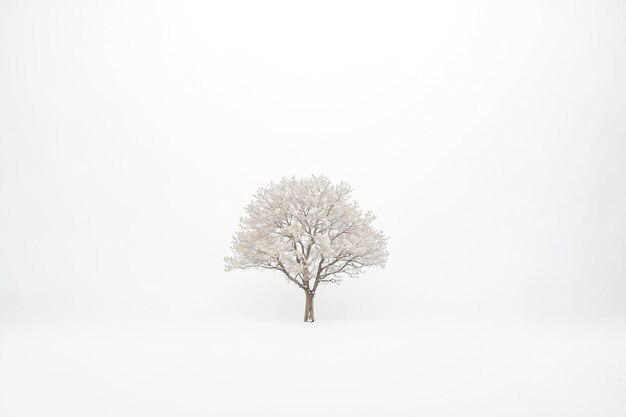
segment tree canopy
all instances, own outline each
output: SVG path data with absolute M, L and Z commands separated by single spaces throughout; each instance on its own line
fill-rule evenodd
M 351 199 L 351 187 L 344 182 L 334 185 L 324 176 L 312 176 L 300 179 L 293 177 L 283 179 L 257 191 L 252 201 L 245 209 L 245 214 L 240 220 L 240 230 L 236 232 L 231 245 L 233 255 L 225 258 L 227 271 L 238 269 L 267 269 L 279 271 L 291 282 L 310 294 L 315 294 L 319 284 L 328 282 L 337 283 L 345 276 L 357 277 L 367 267 L 373 266 L 384 267 L 388 256 L 386 248 L 387 237 L 372 225 L 375 217 L 370 211 L 363 212 L 357 203 Z

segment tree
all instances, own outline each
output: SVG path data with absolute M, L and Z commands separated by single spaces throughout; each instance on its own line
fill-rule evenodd
M 233 238 L 231 246 L 233 255 L 225 258 L 226 271 L 237 269 L 266 269 L 278 271 L 284 275 L 286 279 L 304 291 L 306 299 L 304 322 L 314 322 L 313 300 L 319 285 L 323 283 L 339 283 L 343 276 L 357 277 L 367 267 L 373 266 L 384 267 L 388 254 L 386 250 L 387 237 L 371 225 L 375 217 L 371 212 L 362 212 L 357 203 L 351 200 L 351 187 L 343 182 L 334 186 L 325 176 L 313 176 L 304 179 L 285 178 L 257 191 L 252 202 L 245 209 L 245 215 L 240 220 L 240 229 Z

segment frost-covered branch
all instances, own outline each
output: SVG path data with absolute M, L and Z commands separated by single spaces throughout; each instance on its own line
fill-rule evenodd
M 281 271 L 287 279 L 306 291 L 315 292 L 321 282 L 338 283 L 343 275 L 355 277 L 367 267 L 373 266 L 384 267 L 388 254 L 386 250 L 387 237 L 371 225 L 375 219 L 371 212 L 362 212 L 357 204 L 350 199 L 351 188 L 345 182 L 334 186 L 325 176 L 313 176 L 305 179 L 287 178 L 259 190 L 245 210 L 245 215 L 241 218 L 240 229 L 233 238 L 231 247 L 233 255 L 225 258 L 226 270 L 255 268 Z M 312 289 L 308 283 L 313 282 Z

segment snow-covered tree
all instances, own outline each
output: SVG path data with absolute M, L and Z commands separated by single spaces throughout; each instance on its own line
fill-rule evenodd
M 362 212 L 357 203 L 351 200 L 351 187 L 344 182 L 334 186 L 325 176 L 314 176 L 306 178 L 284 178 L 278 183 L 271 183 L 268 187 L 260 189 L 245 210 L 246 214 L 240 219 L 240 229 L 233 238 L 231 247 L 233 255 L 225 258 L 226 271 L 237 269 L 268 269 L 278 271 L 289 281 L 305 291 L 306 299 L 304 321 L 314 322 L 313 299 L 320 283 L 340 283 L 342 276 L 356 277 L 367 267 L 373 266 L 384 267 L 388 254 L 386 250 L 387 237 L 371 225 L 375 217 L 371 212 Z

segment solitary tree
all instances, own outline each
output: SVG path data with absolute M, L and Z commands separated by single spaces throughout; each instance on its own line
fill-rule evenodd
M 339 283 L 344 275 L 356 277 L 368 266 L 384 267 L 388 253 L 386 249 L 387 237 L 371 225 L 375 217 L 370 211 L 363 213 L 356 202 L 351 201 L 351 187 L 344 182 L 334 186 L 325 176 L 313 176 L 305 179 L 287 178 L 259 190 L 245 210 L 246 214 L 240 219 L 240 229 L 233 238 L 231 247 L 233 255 L 225 258 L 226 271 L 237 269 L 269 269 L 281 272 L 287 280 L 302 289 L 306 296 L 304 322 L 314 322 L 313 300 L 320 283 Z

